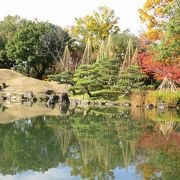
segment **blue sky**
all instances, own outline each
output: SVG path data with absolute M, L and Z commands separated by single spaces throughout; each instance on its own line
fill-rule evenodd
M 142 31 L 142 25 L 139 20 L 138 9 L 143 6 L 145 0 L 0 0 L 0 21 L 7 15 L 18 15 L 24 18 L 31 19 L 37 18 L 39 20 L 44 21 L 48 21 L 54 24 L 64 27 L 67 25 L 74 25 L 74 17 L 82 17 L 90 13 L 94 10 L 97 10 L 97 7 L 100 6 L 105 5 L 115 10 L 115 14 L 120 18 L 119 22 L 120 30 L 124 30 L 128 28 L 130 29 L 132 33 L 138 34 L 139 31 Z
M 79 176 L 71 176 L 71 168 L 66 166 L 60 166 L 56 168 L 51 168 L 44 172 L 34 172 L 31 170 L 26 171 L 19 174 L 13 175 L 4 175 L 4 176 L 0 174 L 0 180 L 79 180 L 83 179 Z M 140 180 L 144 178 L 139 174 L 136 172 L 135 166 L 132 165 L 127 168 L 117 168 L 113 170 L 113 173 L 115 177 L 115 179 L 120 180 L 118 179 L 127 180 Z

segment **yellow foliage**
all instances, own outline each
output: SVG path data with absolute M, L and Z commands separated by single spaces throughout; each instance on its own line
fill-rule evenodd
M 148 29 L 149 30 L 150 30 L 154 27 L 154 23 L 151 22 L 147 25 Z
M 163 8 L 160 8 L 160 7 L 155 10 L 155 11 L 158 15 L 162 15 L 163 13 Z
M 159 30 L 153 29 L 149 29 L 148 31 L 144 33 L 144 36 L 148 39 L 155 41 L 159 39 L 160 39 L 161 35 L 161 32 L 157 31 Z
M 156 5 L 157 4 L 160 3 L 161 0 L 155 0 Z
M 142 8 L 138 10 L 140 17 L 140 21 L 141 19 L 142 23 L 146 23 L 147 27 L 147 31 L 145 34 L 146 37 L 150 40 L 157 40 L 161 38 L 161 36 L 159 33 L 159 31 L 161 27 L 166 20 L 168 16 L 171 16 L 165 12 L 164 9 L 174 1 L 172 0 L 146 0 L 146 1 L 144 4 L 143 8 Z

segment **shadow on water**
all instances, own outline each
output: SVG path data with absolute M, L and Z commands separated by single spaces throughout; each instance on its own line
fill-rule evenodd
M 50 170 L 54 168 L 66 174 L 66 179 L 73 177 L 95 179 L 93 178 L 106 179 L 119 179 L 123 177 L 127 179 L 178 179 L 180 166 L 180 157 L 179 153 L 180 149 L 180 128 L 179 123 L 180 117 L 177 111 L 167 111 L 159 112 L 155 110 L 149 111 L 145 109 L 129 109 L 101 107 L 71 107 L 63 105 L 59 107 L 55 107 L 52 114 L 44 114 L 44 109 L 40 106 L 38 110 L 43 110 L 40 114 L 37 110 L 36 115 L 41 114 L 40 116 L 21 118 L 20 120 L 4 124 L 0 124 L 0 177 L 7 175 L 16 176 L 29 170 L 33 172 L 41 173 L 42 178 L 46 176 Z M 14 111 L 13 107 L 8 107 L 7 111 L 0 113 L 9 113 Z M 18 112 L 23 113 L 24 109 Z M 28 172 L 25 178 L 28 178 Z M 68 170 L 63 167 L 68 167 Z

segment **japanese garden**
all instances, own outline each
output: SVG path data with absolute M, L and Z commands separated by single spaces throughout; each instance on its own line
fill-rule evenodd
M 137 35 L 132 33 L 130 29 L 122 30 L 119 24 L 120 19 L 110 7 L 103 5 L 82 17 L 75 17 L 75 25 L 63 27 L 54 24 L 48 21 L 31 20 L 15 15 L 7 15 L 0 22 L 0 150 L 1 154 L 0 161 L 0 179 L 5 179 L 9 177 L 13 179 L 81 179 L 160 179 L 175 180 L 179 178 L 180 160 L 180 21 L 180 0 L 145 0 L 143 6 L 138 9 L 139 20 L 145 29 Z

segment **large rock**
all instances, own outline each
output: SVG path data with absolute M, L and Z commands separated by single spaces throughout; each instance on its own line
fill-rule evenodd
M 59 101 L 60 97 L 58 95 L 54 95 L 53 97 L 56 103 Z
M 69 98 L 67 94 L 68 93 L 62 93 L 61 95 L 61 99 L 62 103 L 64 103 L 69 104 L 70 102 Z
M 2 83 L 2 87 L 4 90 L 7 86 L 8 87 L 6 83 Z
M 154 107 L 154 105 L 153 104 L 149 104 L 145 107 L 147 107 L 147 109 L 153 109 Z
M 158 108 L 161 110 L 165 109 L 165 104 L 162 102 L 160 102 Z
M 59 98 L 59 96 L 55 95 L 54 96 L 50 96 L 47 102 L 47 106 L 50 107 L 50 105 L 53 105 L 58 102 Z
M 124 102 L 123 104 L 122 102 L 122 106 L 126 107 L 130 107 L 132 105 L 128 102 Z

